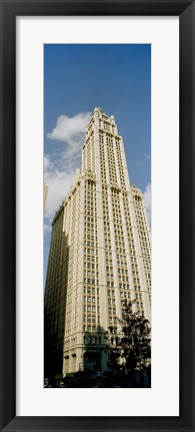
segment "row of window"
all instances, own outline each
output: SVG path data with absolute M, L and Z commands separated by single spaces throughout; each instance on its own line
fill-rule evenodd
M 95 303 L 96 302 L 96 298 L 92 296 L 86 296 L 84 295 L 83 299 L 85 303 Z M 99 302 L 99 297 L 97 297 L 97 302 Z

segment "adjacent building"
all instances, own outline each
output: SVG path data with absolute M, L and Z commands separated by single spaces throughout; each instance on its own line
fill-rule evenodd
M 117 127 L 114 116 L 108 117 L 101 108 L 95 108 L 94 113 L 86 130 L 86 137 L 82 150 L 82 167 L 77 171 L 70 192 L 55 215 L 52 225 L 52 233 L 45 291 L 45 309 L 49 322 L 50 339 L 55 366 L 55 373 L 64 373 L 87 369 L 109 370 L 111 366 L 106 348 L 107 344 L 106 332 L 111 327 L 117 332 L 118 321 L 121 317 L 124 299 L 134 300 L 133 309 L 150 320 L 151 302 L 151 263 L 150 230 L 148 223 L 141 190 L 130 184 L 123 142 L 122 138 L 118 133 Z
M 44 189 L 43 193 L 44 191 L 43 198 L 43 204 L 44 210 L 45 210 L 47 198 L 48 192 L 48 187 L 44 182 Z

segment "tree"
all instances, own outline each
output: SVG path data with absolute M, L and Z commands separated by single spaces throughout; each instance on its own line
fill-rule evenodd
M 124 301 L 123 308 L 123 312 L 122 319 L 118 320 L 120 327 L 120 331 L 118 332 L 116 331 L 116 327 L 110 327 L 108 339 L 109 339 L 111 352 L 111 358 L 115 360 L 115 366 L 120 365 L 124 367 L 125 369 L 132 370 L 136 368 L 140 370 L 150 365 L 151 355 L 151 335 L 150 337 L 151 330 L 149 321 L 143 316 L 136 312 L 132 313 L 132 305 L 134 301 L 128 303 Z

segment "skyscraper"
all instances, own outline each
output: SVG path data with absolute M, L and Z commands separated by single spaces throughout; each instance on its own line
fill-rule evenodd
M 110 366 L 106 349 L 107 343 L 106 332 L 110 326 L 117 331 L 118 321 L 122 316 L 123 300 L 135 300 L 131 308 L 150 320 L 151 265 L 150 232 L 141 191 L 134 186 L 130 184 L 124 148 L 122 138 L 118 133 L 117 127 L 114 116 L 108 117 L 101 108 L 95 108 L 94 113 L 86 129 L 86 137 L 82 151 L 82 167 L 76 173 L 70 192 L 55 215 L 52 225 L 52 233 L 45 291 L 45 311 L 49 321 L 52 351 L 55 359 L 55 373 L 61 373 L 72 372 L 85 369 L 96 369 L 109 370 Z

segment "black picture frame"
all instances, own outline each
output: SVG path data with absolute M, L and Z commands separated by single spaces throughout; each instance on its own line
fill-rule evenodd
M 69 431 L 91 430 L 95 431 L 118 430 L 143 431 L 149 430 L 162 431 L 178 431 L 189 432 L 195 430 L 194 411 L 195 402 L 194 393 L 195 386 L 194 341 L 194 281 L 195 277 L 194 254 L 194 228 L 195 204 L 194 181 L 195 93 L 195 5 L 193 0 L 147 0 L 105 1 L 27 0 L 23 1 L 15 0 L 0 0 L 1 56 L 0 62 L 1 84 L 0 98 L 1 108 L 1 143 L 0 147 L 1 161 L 0 179 L 1 199 L 0 222 L 0 276 L 1 280 L 0 297 L 0 317 L 1 321 L 0 332 L 0 429 L 6 431 L 41 431 L 45 430 L 54 431 L 60 430 Z M 179 16 L 180 36 L 180 411 L 179 417 L 34 417 L 16 417 L 16 289 L 16 136 L 16 82 L 15 78 L 16 44 L 16 16 L 61 16 L 63 15 L 91 15 L 172 16 Z

